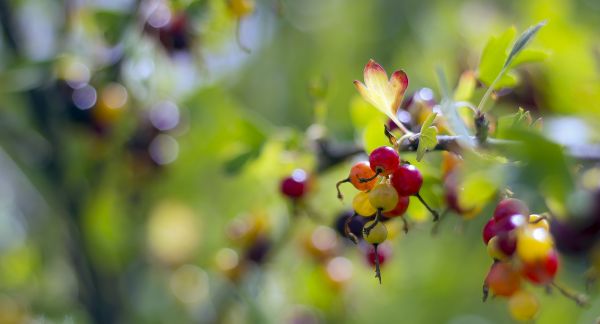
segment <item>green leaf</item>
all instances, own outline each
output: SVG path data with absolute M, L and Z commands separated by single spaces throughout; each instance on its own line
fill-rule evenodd
M 522 33 L 513 46 L 504 64 L 504 68 L 510 65 L 512 60 L 517 56 L 521 50 L 523 50 L 530 40 L 534 37 L 541 27 L 543 27 L 546 23 L 546 21 L 542 21 L 534 26 L 529 27 L 526 31 Z
M 524 49 L 515 57 L 512 60 L 509 67 L 514 68 L 522 64 L 529 63 L 540 62 L 545 60 L 550 54 L 546 51 L 538 49 Z
M 499 36 L 492 36 L 488 41 L 482 53 L 478 71 L 478 75 L 481 82 L 482 82 L 489 87 L 502 70 L 503 66 L 507 58 L 507 51 L 509 46 L 516 34 L 516 29 L 512 27 Z
M 421 161 L 421 160 L 426 152 L 434 148 L 437 144 L 437 128 L 434 126 L 432 126 L 433 122 L 437 115 L 437 113 L 431 113 L 425 121 L 422 126 L 419 140 L 419 144 L 417 150 L 417 161 Z

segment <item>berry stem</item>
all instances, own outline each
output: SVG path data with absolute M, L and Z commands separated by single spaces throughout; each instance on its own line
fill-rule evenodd
M 344 226 L 344 232 L 346 236 L 347 237 L 355 244 L 359 243 L 358 242 L 358 238 L 350 231 L 349 224 L 357 215 L 356 211 L 353 215 L 346 219 Z
M 241 19 L 237 19 L 236 28 L 236 42 L 241 50 L 248 54 L 251 52 L 249 48 L 244 45 L 241 40 Z
M 406 217 L 399 217 L 402 219 L 403 225 L 403 230 L 405 234 L 407 234 L 409 229 L 408 221 L 404 218 Z
M 578 305 L 582 307 L 588 306 L 589 301 L 587 296 L 585 294 L 574 292 L 567 288 L 559 284 L 554 281 L 553 280 L 550 284 L 550 285 L 555 288 L 564 296 L 572 300 Z
M 350 178 L 346 178 L 346 179 L 341 180 L 336 183 L 337 194 L 337 198 L 341 200 L 343 200 L 343 196 L 340 190 L 340 185 L 344 183 L 350 182 Z
M 376 266 L 375 273 L 375 277 L 378 278 L 380 284 L 382 283 L 382 279 L 380 269 L 380 265 L 378 251 L 378 244 L 373 244 L 374 248 L 375 260 L 375 268 Z
M 489 296 L 489 287 L 487 282 L 485 278 L 484 281 L 482 289 L 483 294 L 482 299 L 483 302 L 486 302 Z M 496 260 L 495 259 L 490 268 L 490 269 L 498 262 L 500 262 Z
M 437 222 L 435 222 L 433 226 L 431 231 L 431 235 L 435 235 L 437 234 L 442 220 L 445 219 L 445 215 L 448 213 L 449 209 L 447 207 L 440 215 L 440 216 Z
M 489 286 L 484 282 L 482 290 L 483 294 L 482 299 L 483 302 L 486 302 L 488 298 L 489 294 Z
M 380 168 L 377 168 L 375 173 L 372 177 L 368 178 L 359 178 L 359 180 L 361 183 L 365 183 L 373 180 L 377 178 L 382 171 Z
M 364 234 L 369 235 L 370 231 L 379 223 L 381 215 L 382 210 L 380 207 L 377 211 L 374 222 L 370 225 L 369 226 L 364 228 L 363 230 Z
M 416 193 L 415 195 L 419 200 L 429 211 L 433 216 L 433 220 L 434 222 L 438 221 L 440 217 L 437 211 L 436 211 L 429 206 L 424 200 L 420 194 L 421 193 Z

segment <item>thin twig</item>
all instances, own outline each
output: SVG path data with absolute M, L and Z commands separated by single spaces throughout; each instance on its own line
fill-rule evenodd
M 376 273 L 375 277 L 378 278 L 380 284 L 382 283 L 382 279 L 381 275 L 379 258 L 378 251 L 378 244 L 373 244 L 375 257 L 375 268 L 376 266 L 375 273 Z
M 416 193 L 415 195 L 418 199 L 429 211 L 433 216 L 433 221 L 435 222 L 439 220 L 439 216 L 438 212 L 431 208 L 425 201 L 420 194 L 421 193 Z
M 588 306 L 589 302 L 588 297 L 584 294 L 571 291 L 567 288 L 560 285 L 554 281 L 553 280 L 550 284 L 560 292 L 564 296 L 572 300 L 580 306 L 584 307 Z

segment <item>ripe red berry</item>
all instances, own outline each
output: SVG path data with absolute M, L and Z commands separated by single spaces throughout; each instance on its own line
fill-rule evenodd
M 517 246 L 517 239 L 514 233 L 504 232 L 497 234 L 498 241 L 497 242 L 497 246 L 501 252 L 505 255 L 510 257 L 511 256 L 515 253 Z
M 483 229 L 483 240 L 486 245 L 487 245 L 490 240 L 496 235 L 495 225 L 495 221 L 492 217 L 485 225 Z
M 396 189 L 399 195 L 404 196 L 409 196 L 417 194 L 419 191 L 423 182 L 423 178 L 419 170 L 413 165 L 404 164 L 399 166 L 397 170 L 392 174 L 391 179 L 391 183 Z
M 379 174 L 385 176 L 389 175 L 398 169 L 400 160 L 398 153 L 392 148 L 387 146 L 382 146 L 372 151 L 369 157 L 369 161 L 371 169 L 376 172 L 379 172 Z
M 505 233 L 509 232 L 515 229 L 520 227 L 526 223 L 526 219 L 524 215 L 513 214 L 513 215 L 500 219 L 495 219 L 495 224 L 494 229 L 496 234 Z
M 377 255 L 379 259 L 379 265 L 383 265 L 391 255 L 391 248 L 386 244 L 381 244 L 383 245 L 379 245 L 377 251 Z M 372 245 L 367 248 L 366 255 L 366 259 L 370 266 L 376 266 L 375 258 L 376 256 L 374 247 Z
M 559 266 L 558 254 L 555 250 L 551 250 L 545 259 L 541 260 L 531 263 L 524 263 L 522 270 L 523 275 L 531 282 L 537 284 L 546 284 L 551 282 L 556 274 Z
M 510 263 L 498 262 L 493 265 L 488 274 L 485 280 L 485 282 L 491 290 L 493 294 L 500 296 L 510 296 L 520 289 L 521 282 L 520 275 L 515 271 Z
M 398 202 L 395 207 L 391 210 L 387 212 L 384 212 L 383 215 L 387 218 L 391 218 L 401 216 L 405 213 L 409 205 L 409 197 L 405 196 L 399 196 L 398 198 Z
M 499 202 L 494 212 L 494 218 L 497 222 L 505 218 L 516 214 L 525 215 L 529 215 L 529 209 L 526 204 L 522 201 L 518 199 L 512 198 L 508 198 Z
M 306 193 L 308 185 L 308 177 L 305 171 L 301 169 L 297 169 L 293 171 L 292 175 L 283 179 L 281 183 L 280 189 L 281 193 L 290 198 L 295 199 L 301 198 Z

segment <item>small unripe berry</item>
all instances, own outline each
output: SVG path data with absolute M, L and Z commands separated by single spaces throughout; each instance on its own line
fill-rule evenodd
M 387 234 L 388 234 L 386 226 L 382 222 L 378 222 L 367 234 L 365 230 L 363 230 L 363 237 L 366 242 L 373 244 L 379 244 L 384 242 L 387 238 Z M 365 224 L 365 229 L 370 227 L 375 221 L 371 221 Z
M 374 208 L 379 209 L 383 211 L 390 211 L 395 208 L 398 202 L 398 195 L 394 187 L 389 184 L 380 184 L 376 186 L 368 193 L 369 201 Z
M 358 192 L 353 199 L 352 206 L 355 212 L 359 215 L 365 217 L 369 217 L 375 214 L 377 210 L 372 205 L 369 200 L 369 194 L 365 192 Z

